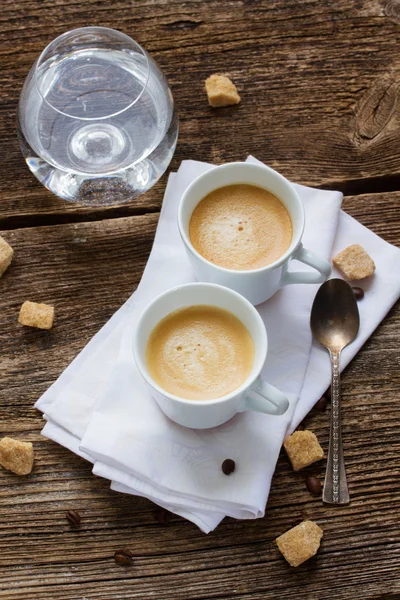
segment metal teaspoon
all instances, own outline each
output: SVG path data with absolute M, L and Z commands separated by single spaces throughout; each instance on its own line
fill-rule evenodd
M 322 498 L 325 503 L 336 504 L 346 504 L 350 501 L 347 484 L 344 461 L 341 431 L 340 382 L 340 359 L 341 351 L 355 339 L 359 329 L 359 312 L 352 288 L 349 284 L 340 279 L 330 279 L 320 286 L 313 303 L 310 322 L 313 337 L 328 350 L 330 356 L 332 373 L 331 386 L 331 408 L 330 435 L 327 466 Z

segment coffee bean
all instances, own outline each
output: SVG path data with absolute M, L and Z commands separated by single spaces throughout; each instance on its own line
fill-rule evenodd
M 123 548 L 116 551 L 115 551 L 114 555 L 114 559 L 117 564 L 124 565 L 131 565 L 133 556 L 130 550 L 126 548 Z
M 228 459 L 224 460 L 221 467 L 223 472 L 225 475 L 229 475 L 233 473 L 235 469 L 235 461 L 231 459 Z
M 321 494 L 322 487 L 321 484 L 320 480 L 316 477 L 312 475 L 308 475 L 310 476 L 307 476 L 305 481 L 307 489 L 311 494 L 317 496 Z
M 326 410 L 328 402 L 326 397 L 324 396 L 322 396 L 317 402 L 315 405 L 315 408 L 319 411 L 323 412 Z
M 79 526 L 81 522 L 81 518 L 79 512 L 74 510 L 71 510 L 66 513 L 66 517 L 69 522 L 72 526 Z
M 364 291 L 362 288 L 358 287 L 352 287 L 353 293 L 357 301 L 359 301 L 363 299 L 364 295 Z
M 155 513 L 155 517 L 158 522 L 162 525 L 168 525 L 170 521 L 172 515 L 169 511 L 163 508 L 159 508 Z

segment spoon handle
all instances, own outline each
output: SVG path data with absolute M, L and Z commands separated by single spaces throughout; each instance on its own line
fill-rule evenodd
M 341 426 L 340 371 L 340 351 L 330 351 L 331 366 L 332 370 L 331 391 L 331 408 L 330 435 L 327 466 L 322 498 L 325 503 L 334 504 L 348 504 L 350 500 L 348 490 L 345 469 L 342 443 Z

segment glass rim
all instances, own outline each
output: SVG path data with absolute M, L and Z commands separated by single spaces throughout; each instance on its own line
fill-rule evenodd
M 36 89 L 43 100 L 53 110 L 60 114 L 69 118 L 84 121 L 98 121 L 112 118 L 121 114 L 137 103 L 147 88 L 150 76 L 150 68 L 149 57 L 146 51 L 141 45 L 128 35 L 118 30 L 100 26 L 88 26 L 69 30 L 59 35 L 46 45 L 36 61 L 34 69 L 34 77 Z M 43 58 L 45 54 L 55 42 L 59 41 L 71 34 L 78 32 L 84 32 L 89 30 L 100 30 L 115 33 L 123 36 L 135 44 L 145 58 L 147 71 L 144 85 L 138 96 L 129 104 L 127 106 L 120 110 L 101 117 L 78 117 L 67 113 L 55 107 L 52 103 L 48 101 L 45 95 L 41 92 L 38 80 L 38 70 L 43 62 Z

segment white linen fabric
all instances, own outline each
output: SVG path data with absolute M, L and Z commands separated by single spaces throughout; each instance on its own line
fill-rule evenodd
M 227 423 L 211 430 L 194 430 L 179 426 L 166 417 L 152 398 L 136 368 L 132 353 L 132 337 L 137 320 L 145 306 L 158 294 L 177 285 L 194 280 L 177 227 L 177 211 L 181 196 L 193 179 L 214 166 L 194 161 L 184 161 L 176 174 L 170 174 L 153 248 L 138 289 L 99 332 L 36 404 L 47 421 L 42 433 L 93 463 L 93 473 L 110 480 L 113 490 L 145 497 L 195 523 L 203 532 L 210 532 L 227 515 L 241 519 L 263 517 L 276 462 L 285 435 L 294 430 L 328 386 L 330 381 L 330 367 L 326 352 L 311 340 L 309 321 L 311 305 L 318 285 L 288 285 L 258 308 L 268 331 L 269 352 L 262 376 L 287 395 L 290 401 L 289 412 L 279 417 L 250 412 L 238 414 Z M 295 185 L 305 207 L 306 223 L 303 245 L 327 260 L 334 253 L 353 243 L 360 243 L 375 260 L 377 272 L 365 286 L 366 296 L 360 304 L 361 328 L 356 341 L 344 351 L 342 367 L 346 366 L 400 295 L 400 250 L 387 243 L 340 210 L 342 195 L 338 192 L 322 191 Z M 228 477 L 221 472 L 221 463 L 226 457 L 236 461 L 236 471 Z M 248 161 L 257 162 L 252 156 Z

